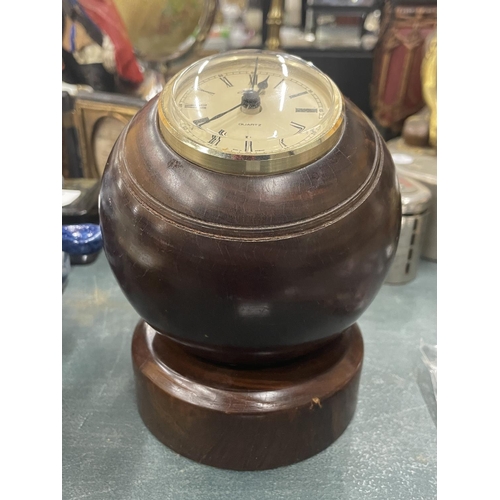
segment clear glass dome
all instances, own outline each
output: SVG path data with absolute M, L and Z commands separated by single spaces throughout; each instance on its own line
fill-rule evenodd
M 277 173 L 298 168 L 315 160 L 331 149 L 339 138 L 343 113 L 343 97 L 331 79 L 311 64 L 297 57 L 281 53 L 256 50 L 240 50 L 220 54 L 198 61 L 174 77 L 167 85 L 161 94 L 158 107 L 160 128 L 167 143 L 182 156 L 206 168 L 228 173 L 251 174 L 264 174 Z

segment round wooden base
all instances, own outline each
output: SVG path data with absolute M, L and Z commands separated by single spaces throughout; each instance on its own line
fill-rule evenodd
M 237 470 L 262 470 L 292 464 L 310 457 L 325 449 L 341 435 L 351 420 L 355 410 L 363 356 L 363 341 L 358 325 L 351 326 L 334 341 L 320 351 L 282 365 L 256 368 L 237 368 L 205 361 L 186 352 L 176 343 L 156 331 L 141 320 L 135 329 L 132 348 L 139 412 L 149 430 L 162 442 L 176 452 L 197 462 L 221 468 Z

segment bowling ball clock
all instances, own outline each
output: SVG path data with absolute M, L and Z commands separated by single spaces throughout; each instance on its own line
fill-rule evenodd
M 119 137 L 111 153 L 102 180 L 99 209 L 105 252 L 122 291 L 141 317 L 132 337 L 132 355 L 139 413 L 149 430 L 173 451 L 206 465 L 237 470 L 262 470 L 295 463 L 322 451 L 340 436 L 354 415 L 363 357 L 363 340 L 356 321 L 374 298 L 384 280 L 395 254 L 401 221 L 401 201 L 394 165 L 381 137 L 366 117 L 342 95 L 334 83 L 313 65 L 289 54 L 243 49 L 201 59 L 172 78 L 162 92 L 137 113 Z

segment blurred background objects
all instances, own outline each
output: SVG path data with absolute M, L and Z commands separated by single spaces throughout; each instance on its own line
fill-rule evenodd
M 387 142 L 400 176 L 431 192 L 418 252 L 425 258 L 437 261 L 437 37 L 437 3 L 430 0 L 151 0 L 147 2 L 132 0 L 63 0 L 62 46 L 63 50 L 63 176 L 67 181 L 82 178 L 99 180 L 110 151 L 120 132 L 139 109 L 162 89 L 172 75 L 201 57 L 237 48 L 271 48 L 296 55 L 314 64 L 334 80 L 346 98 L 352 100 L 372 121 Z M 414 266 L 402 282 L 414 275 Z

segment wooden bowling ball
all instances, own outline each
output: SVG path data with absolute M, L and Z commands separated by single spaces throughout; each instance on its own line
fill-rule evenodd
M 123 293 L 147 324 L 196 355 L 210 360 L 233 364 L 271 363 L 295 358 L 319 349 L 353 325 L 373 300 L 383 282 L 395 254 L 401 221 L 401 201 L 394 165 L 382 138 L 364 114 L 340 93 L 332 81 L 313 66 L 293 56 L 271 52 L 246 50 L 223 53 L 197 62 L 179 74 L 132 119 L 115 144 L 103 175 L 99 208 L 105 253 Z

